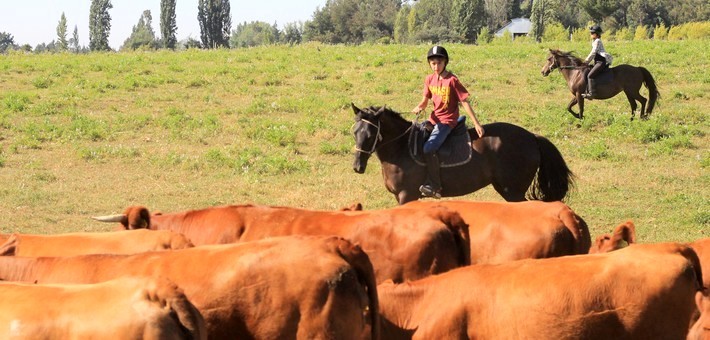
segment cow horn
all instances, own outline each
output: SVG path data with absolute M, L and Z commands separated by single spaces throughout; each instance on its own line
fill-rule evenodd
M 97 216 L 91 218 L 93 219 L 102 222 L 121 222 L 124 218 L 128 217 L 124 214 L 117 214 L 117 215 Z

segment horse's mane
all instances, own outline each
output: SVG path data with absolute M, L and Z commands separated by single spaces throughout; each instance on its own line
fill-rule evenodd
M 583 59 L 580 58 L 575 55 L 573 51 L 567 52 L 559 50 L 553 50 L 551 49 L 550 51 L 552 55 L 556 57 L 567 58 L 572 64 L 572 65 L 576 67 L 581 66 L 586 66 L 586 64 Z
M 382 114 L 385 114 L 403 122 L 411 123 L 410 122 L 410 121 L 406 119 L 402 116 L 402 114 L 392 110 L 388 107 L 385 104 Z M 384 107 L 376 106 L 370 106 L 370 107 L 365 110 L 365 111 L 373 114 L 377 112 Z

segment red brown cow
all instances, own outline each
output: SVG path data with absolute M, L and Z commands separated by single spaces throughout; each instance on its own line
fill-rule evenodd
M 710 296 L 706 295 L 701 292 L 696 292 L 696 306 L 700 312 L 700 316 L 691 327 L 687 336 L 687 340 L 710 340 Z
M 2 301 L 0 308 L 0 338 L 5 339 L 144 339 L 148 340 L 179 339 L 206 340 L 207 335 L 203 318 L 197 310 L 176 286 L 164 280 L 129 278 L 124 278 L 96 284 L 43 285 L 0 282 L 0 297 Z
M 97 219 L 107 221 L 120 221 L 125 229 L 146 228 L 161 230 L 170 230 L 184 234 L 197 245 L 206 244 L 252 241 L 275 236 L 298 235 L 334 235 L 346 238 L 361 246 L 369 256 L 373 264 L 378 282 L 391 279 L 397 282 L 416 279 L 429 275 L 443 272 L 469 263 L 469 246 L 467 226 L 457 213 L 445 208 L 435 208 L 419 211 L 405 211 L 398 209 L 375 211 L 321 211 L 282 207 L 246 205 L 233 205 L 161 215 L 150 215 L 145 207 L 129 207 L 123 215 Z
M 131 254 L 148 251 L 182 249 L 194 246 L 184 235 L 168 231 L 141 230 L 138 234 L 127 231 L 89 233 L 73 233 L 49 235 L 15 234 L 0 234 L 0 243 L 5 242 L 0 248 L 0 254 L 31 257 L 50 256 L 68 256 L 92 254 Z
M 442 206 L 458 212 L 469 227 L 472 264 L 488 263 L 492 264 L 530 258 L 543 258 L 587 253 L 592 242 L 586 222 L 562 202 L 544 202 L 538 201 L 516 202 L 486 202 L 447 200 L 444 201 L 414 201 L 401 206 L 400 209 L 425 209 Z
M 705 287 L 710 289 L 710 238 L 704 238 L 695 241 L 689 244 L 696 252 L 700 259 L 701 265 L 703 266 L 704 272 L 703 282 Z
M 0 280 L 46 283 L 94 283 L 125 276 L 160 276 L 175 282 L 204 316 L 210 339 L 287 339 L 296 338 L 361 339 L 378 338 L 378 300 L 373 270 L 367 256 L 360 248 L 341 238 L 333 237 L 294 237 L 269 238 L 240 244 L 205 246 L 165 252 L 149 252 L 131 255 L 90 255 L 49 258 L 0 257 Z
M 635 231 L 635 224 L 631 221 L 627 221 L 617 226 L 611 234 L 607 233 L 599 236 L 597 238 L 590 248 L 589 251 L 590 254 L 608 252 L 620 249 L 627 245 L 632 244 L 636 242 Z
M 678 244 L 632 245 L 611 253 L 515 261 L 496 265 L 475 265 L 461 268 L 417 281 L 400 284 L 385 283 L 378 286 L 383 339 L 682 339 L 688 331 L 691 315 L 695 309 L 693 299 L 699 288 L 701 272 L 696 255 L 690 247 Z

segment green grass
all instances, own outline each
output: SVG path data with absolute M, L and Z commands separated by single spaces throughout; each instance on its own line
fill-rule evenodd
M 384 105 L 406 114 L 420 99 L 422 82 L 429 70 L 423 58 L 428 46 L 389 45 L 335 46 L 312 44 L 206 51 L 34 55 L 12 54 L 0 58 L 0 231 L 47 233 L 88 230 L 109 230 L 112 226 L 91 221 L 88 216 L 121 212 L 127 206 L 140 203 L 154 210 L 173 211 L 216 205 L 248 202 L 333 210 L 360 201 L 369 209 L 395 206 L 395 198 L 384 189 L 378 161 L 371 158 L 364 176 L 352 172 L 352 102 L 359 106 Z M 710 79 L 707 41 L 638 41 L 613 43 L 608 48 L 617 64 L 644 65 L 654 76 L 662 96 L 649 121 L 630 121 L 630 108 L 623 94 L 610 100 L 586 102 L 585 121 L 578 121 L 565 111 L 571 96 L 559 71 L 543 78 L 540 73 L 549 47 L 586 53 L 588 42 L 494 44 L 481 46 L 448 45 L 451 69 L 468 88 L 481 122 L 506 121 L 548 137 L 560 150 L 579 180 L 567 203 L 586 220 L 595 236 L 628 219 L 635 221 L 640 241 L 684 241 L 710 236 L 708 118 Z M 500 196 L 489 187 L 463 198 L 501 201 Z

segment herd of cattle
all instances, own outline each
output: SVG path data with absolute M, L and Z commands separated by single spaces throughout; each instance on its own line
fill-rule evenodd
M 323 211 L 256 205 L 234 205 L 167 214 L 151 213 L 144 207 L 134 205 L 121 214 L 95 218 L 105 222 L 120 222 L 119 232 L 46 235 L 0 234 L 0 339 L 485 339 L 710 339 L 710 297 L 704 287 L 710 287 L 710 237 L 690 243 L 636 244 L 634 224 L 628 221 L 592 241 L 587 223 L 564 203 L 531 201 L 516 203 L 457 201 L 415 201 L 393 209 L 363 210 L 359 204 L 339 211 Z

